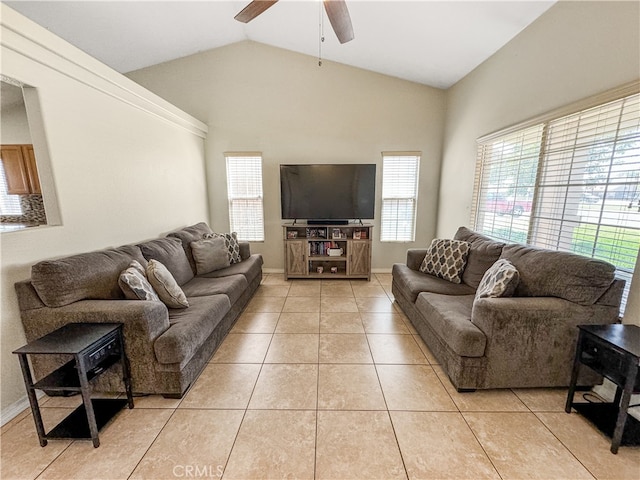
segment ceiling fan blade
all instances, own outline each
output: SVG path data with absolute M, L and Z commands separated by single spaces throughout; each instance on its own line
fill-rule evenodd
M 278 1 L 279 0 L 253 0 L 241 11 L 233 18 L 243 23 L 247 23 L 254 19 Z
M 333 29 L 341 44 L 348 42 L 354 38 L 354 33 L 349 13 L 346 5 L 345 0 L 324 0 L 324 7 Z

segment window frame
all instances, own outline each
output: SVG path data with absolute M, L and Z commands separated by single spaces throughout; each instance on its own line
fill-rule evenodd
M 407 243 L 415 241 L 419 186 L 419 177 L 422 152 L 414 151 L 405 151 L 403 152 L 382 152 L 382 177 L 381 200 L 380 229 L 380 241 L 387 243 Z M 393 171 L 394 176 L 400 174 L 412 178 L 411 182 L 406 181 L 406 178 L 396 178 L 387 183 L 389 173 L 388 166 L 390 160 L 403 158 L 415 160 L 415 169 L 411 172 L 406 172 Z M 404 230 L 406 234 L 406 227 L 400 228 L 401 219 L 397 214 L 393 215 L 389 219 L 385 218 L 388 213 L 387 207 L 396 202 L 396 211 L 401 201 L 411 202 L 411 218 L 402 223 L 410 223 L 408 235 L 399 235 Z M 404 194 L 387 191 L 394 186 L 408 188 L 408 192 Z M 394 180 L 397 185 L 390 185 Z
M 613 253 L 623 247 L 611 247 L 610 257 L 596 251 L 609 238 L 598 234 L 610 226 L 604 218 L 616 208 L 610 203 L 606 204 L 608 188 L 621 182 L 613 179 L 611 173 L 616 165 L 617 174 L 621 176 L 625 172 L 634 172 L 640 161 L 638 155 L 632 152 L 631 159 L 624 160 L 625 151 L 620 152 L 617 147 L 619 139 L 627 140 L 628 135 L 623 134 L 619 126 L 625 114 L 625 102 L 631 101 L 634 107 L 640 99 L 640 83 L 633 82 L 616 89 L 588 98 L 503 130 L 478 138 L 477 143 L 477 157 L 471 213 L 471 226 L 477 231 L 502 240 L 524 243 L 561 251 L 571 251 L 593 258 L 602 258 L 616 266 L 616 277 L 627 280 L 620 313 L 624 312 L 634 270 L 638 268 L 637 260 L 638 252 L 625 248 L 627 252 L 624 259 Z M 491 144 L 496 145 L 502 140 L 537 127 L 541 131 L 530 217 L 527 224 L 525 239 L 514 238 L 513 219 L 506 237 L 487 230 L 486 221 L 481 215 L 487 214 L 486 197 L 482 193 L 487 190 L 489 156 L 485 154 Z M 596 181 L 589 177 L 589 168 L 593 169 L 594 150 L 603 145 L 610 145 L 610 159 L 605 159 L 601 167 L 607 170 L 606 179 L 597 184 L 605 190 L 596 216 L 597 221 L 575 213 L 587 202 L 583 192 Z M 582 230 L 586 231 L 592 228 L 596 230 L 590 254 L 577 244 Z M 635 225 L 636 220 L 632 218 L 630 223 L 621 224 L 622 220 L 615 226 L 615 234 L 631 232 L 631 236 L 636 242 L 640 227 Z M 637 142 L 640 138 L 636 130 L 637 116 L 631 114 L 632 141 Z M 564 190 L 563 195 L 554 197 L 548 193 L 554 188 Z M 562 151 L 569 152 L 567 161 L 560 156 Z M 603 131 L 609 134 L 609 140 L 602 140 Z M 569 128 L 562 125 L 572 121 L 576 125 Z M 604 128 L 602 118 L 611 121 Z M 612 112 L 619 107 L 619 113 L 609 114 L 608 109 Z M 619 123 L 617 129 L 610 125 L 615 122 Z M 630 270 L 627 266 L 629 261 L 634 265 Z M 578 123 L 584 116 L 585 125 Z M 621 209 L 618 218 L 622 218 L 624 214 Z M 615 130 L 614 137 L 610 135 L 610 130 Z M 634 179 L 633 186 L 637 189 L 637 183 Z
M 229 220 L 229 227 L 232 232 L 237 232 L 239 240 L 253 242 L 264 242 L 265 238 L 263 167 L 263 157 L 261 152 L 225 152 L 226 181 L 227 185 L 227 196 Z M 252 182 L 242 184 L 243 179 L 238 179 L 232 178 L 234 169 L 230 162 L 244 160 L 255 162 L 257 159 L 259 166 L 258 172 L 252 169 L 244 172 L 244 180 L 251 179 L 252 175 L 259 175 L 259 180 Z M 237 212 L 234 204 L 246 202 L 259 202 L 257 209 L 252 211 L 250 218 L 245 218 L 241 220 L 236 220 L 233 212 Z M 254 194 L 245 193 L 243 194 L 233 192 L 238 187 L 244 187 L 246 191 L 258 188 Z M 243 224 L 248 225 L 250 224 L 258 226 L 258 228 L 250 228 L 249 231 L 243 227 Z M 250 210 L 244 212 L 246 215 Z

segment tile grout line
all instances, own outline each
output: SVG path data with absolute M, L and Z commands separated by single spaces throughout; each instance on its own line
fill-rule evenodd
M 558 413 L 560 412 L 551 411 L 547 412 L 543 411 L 537 412 L 530 410 L 534 416 L 544 427 L 570 454 L 593 478 L 595 480 L 598 478 L 574 453 L 551 429 L 538 415 L 537 413 Z

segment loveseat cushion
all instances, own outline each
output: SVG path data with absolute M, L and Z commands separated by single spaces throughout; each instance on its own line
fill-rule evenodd
M 190 246 L 191 242 L 197 241 L 203 239 L 206 234 L 212 233 L 212 231 L 208 225 L 204 222 L 198 223 L 170 233 L 166 236 L 177 238 L 182 241 L 182 247 L 188 260 L 193 272 L 196 273 L 196 264 Z
M 474 299 L 474 295 L 453 296 L 424 292 L 419 295 L 416 303 L 416 307 L 434 332 L 457 354 L 464 357 L 482 357 L 486 346 L 486 338 L 483 332 L 471 322 L 471 317 Z
M 54 260 L 41 261 L 33 266 L 31 272 L 31 281 L 36 291 L 44 304 L 49 307 L 60 307 L 84 299 L 94 299 L 98 300 L 113 299 L 123 299 L 124 295 L 118 284 L 120 273 L 127 268 L 132 260 L 136 260 L 146 267 L 147 262 L 138 247 L 131 245 L 121 247 L 76 255 Z
M 456 284 L 432 275 L 413 270 L 404 264 L 398 263 L 393 265 L 392 272 L 394 281 L 399 289 L 404 293 L 406 298 L 413 303 L 421 292 L 430 292 L 448 295 L 469 295 L 475 293 L 475 289 L 463 283 Z
M 474 288 L 478 287 L 484 274 L 500 257 L 505 243 L 499 242 L 479 233 L 462 226 L 456 232 L 453 239 L 465 241 L 470 243 L 470 251 L 467 260 L 467 264 L 462 276 L 462 281 L 466 284 Z
M 567 252 L 561 252 L 516 244 L 512 244 L 504 247 L 501 257 L 510 261 L 518 269 L 520 276 L 520 281 L 515 292 L 515 296 L 534 297 L 559 297 L 586 306 L 592 305 L 603 295 L 613 282 L 615 277 L 615 268 L 612 264 L 599 260 Z
M 211 296 L 190 298 L 190 307 L 186 309 L 169 309 L 169 327 L 154 343 L 154 352 L 159 363 L 166 364 L 184 364 L 190 360 L 230 309 L 231 305 L 226 295 L 215 295 Z
M 190 280 L 194 277 L 194 273 L 190 265 L 183 248 L 182 243 L 178 238 L 166 237 L 149 241 L 138 245 L 147 260 L 155 259 L 165 266 L 175 279 L 178 284 L 182 285 Z
M 248 258 L 239 263 L 231 264 L 229 267 L 203 275 L 204 278 L 218 278 L 240 274 L 244 276 L 249 284 L 258 276 L 261 275 L 263 260 L 261 254 L 253 254 Z
M 223 294 L 228 296 L 232 305 L 243 295 L 248 287 L 249 283 L 243 275 L 238 274 L 216 278 L 195 277 L 182 287 L 188 298 L 206 296 L 216 294 Z

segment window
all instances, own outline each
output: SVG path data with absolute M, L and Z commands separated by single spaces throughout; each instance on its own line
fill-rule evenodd
M 23 213 L 19 195 L 12 195 L 8 194 L 8 188 L 4 168 L 0 164 L 0 215 L 11 216 L 22 215 Z
M 264 241 L 263 191 L 262 184 L 262 154 L 246 154 L 226 153 L 226 157 L 230 228 L 237 233 L 240 240 L 249 241 Z
M 408 153 L 383 153 L 381 232 L 381 241 L 390 242 L 404 242 L 415 241 L 415 226 L 417 202 L 417 191 L 420 157 L 420 153 L 410 152 Z
M 538 124 L 479 140 L 472 220 L 475 229 L 494 237 L 510 241 L 527 243 L 545 248 L 572 252 L 608 261 L 616 266 L 618 277 L 627 280 L 623 301 L 623 312 L 640 245 L 640 94 L 635 94 L 567 115 L 552 118 Z

